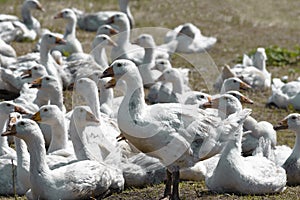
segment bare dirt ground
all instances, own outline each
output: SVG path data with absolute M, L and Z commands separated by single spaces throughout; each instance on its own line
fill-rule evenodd
M 279 1 L 269 0 L 251 0 L 247 1 L 229 0 L 191 0 L 187 1 L 177 0 L 131 0 L 131 6 L 133 15 L 136 21 L 136 27 L 160 27 L 173 28 L 183 23 L 190 22 L 194 24 L 200 28 L 203 35 L 217 37 L 219 42 L 208 52 L 218 68 L 225 64 L 232 65 L 236 63 L 237 58 L 250 51 L 259 47 L 268 47 L 274 45 L 290 49 L 300 45 L 300 0 L 283 0 Z M 75 7 L 90 12 L 94 12 L 102 10 L 118 10 L 118 5 L 116 0 L 93 0 L 89 1 L 69 0 L 60 1 L 58 0 L 40 0 L 46 9 L 45 13 L 35 11 L 34 14 L 40 21 L 42 26 L 56 32 L 64 32 L 64 22 L 61 20 L 53 20 L 53 16 L 63 8 L 68 7 Z M 206 190 L 205 182 L 182 182 L 180 186 L 182 199 L 274 199 L 300 199 L 300 187 L 287 187 L 286 191 L 281 194 L 276 195 L 256 196 L 240 196 L 228 194 L 213 194 Z M 267 99 L 271 92 L 268 90 L 262 92 L 252 91 L 245 93 L 256 102 L 253 106 L 247 106 L 253 109 L 253 116 L 260 120 L 265 120 L 275 123 L 294 110 L 285 110 L 271 109 L 264 107 Z M 161 197 L 163 190 L 163 185 L 151 186 L 142 189 L 130 188 L 119 194 L 112 195 L 107 199 L 157 199 Z M 280 77 L 288 74 L 291 80 L 299 76 L 299 66 L 288 66 L 276 67 L 268 65 L 268 69 L 272 72 L 273 77 Z M 0 13 L 15 14 L 20 15 L 20 6 L 23 0 L 0 0 Z M 85 52 L 91 52 L 90 45 L 95 33 L 78 30 L 77 35 L 84 46 Z M 289 131 L 278 133 L 278 144 L 286 144 L 292 146 L 294 142 L 294 134 Z M 19 56 L 29 52 L 33 49 L 34 43 L 12 43 Z M 191 78 L 191 85 L 196 89 L 203 89 L 205 85 L 199 75 Z M 175 58 L 173 62 L 173 66 L 181 66 L 185 63 Z M 66 98 L 66 103 L 70 102 L 69 98 Z M 1 199 L 13 199 L 11 198 L 0 198 Z

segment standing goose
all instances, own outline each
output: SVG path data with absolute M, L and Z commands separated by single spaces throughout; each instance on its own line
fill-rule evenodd
M 299 136 L 300 130 L 300 114 L 296 113 L 292 113 L 287 116 L 275 126 L 275 130 L 288 129 L 293 130 L 296 134 L 296 140 L 294 145 L 293 150 L 289 157 L 287 159 L 282 166 L 286 171 L 287 175 L 287 184 L 290 185 L 299 185 L 300 183 L 300 169 L 299 165 L 300 159 L 299 153 L 300 143 L 300 134 Z
M 83 51 L 82 46 L 80 42 L 76 37 L 76 27 L 77 19 L 75 13 L 70 9 L 63 9 L 63 10 L 55 15 L 54 19 L 64 18 L 67 22 L 66 27 L 63 37 L 63 38 L 66 42 L 66 44 L 59 45 L 54 48 L 54 50 L 59 50 L 62 54 L 66 56 L 70 56 L 73 53 L 82 53 Z
M 206 159 L 218 153 L 222 148 L 223 141 L 217 136 L 228 134 L 228 130 L 232 131 L 249 113 L 249 111 L 244 111 L 236 118 L 223 124 L 219 118 L 215 118 L 202 110 L 195 110 L 193 106 L 177 104 L 156 104 L 150 106 L 145 103 L 143 85 L 141 77 L 137 68 L 132 61 L 120 59 L 112 63 L 110 67 L 103 72 L 102 78 L 107 77 L 114 77 L 118 80 L 124 80 L 127 85 L 127 90 L 118 112 L 118 124 L 123 136 L 138 149 L 142 152 L 157 158 L 168 168 L 167 173 L 167 179 L 166 188 L 164 194 L 165 197 L 169 196 L 173 199 L 179 199 L 179 169 L 192 166 L 198 161 Z M 229 128 L 224 129 L 225 124 L 233 125 Z M 211 134 L 208 135 L 204 130 L 210 130 Z M 215 134 L 217 130 L 226 132 Z M 173 190 L 170 189 L 173 184 Z
M 266 158 L 261 156 L 241 157 L 241 144 L 243 132 L 241 125 L 228 139 L 227 145 L 222 152 L 220 159 L 211 176 L 206 179 L 206 184 L 209 189 L 216 192 L 224 193 L 251 194 L 249 195 L 276 193 L 281 192 L 285 189 L 286 179 L 286 175 L 285 170 Z M 219 110 L 219 113 L 225 113 L 229 111 L 226 110 L 228 103 L 233 102 L 239 103 L 235 97 L 226 94 L 221 96 L 216 104 Z M 237 111 L 241 110 L 241 105 Z M 228 118 L 232 117 L 231 114 Z
M 34 199 L 84 199 L 92 197 L 102 197 L 111 190 L 115 190 L 119 191 L 123 189 L 122 184 L 118 185 L 113 185 L 111 181 L 111 175 L 110 171 L 106 166 L 95 161 L 86 160 L 73 163 L 53 170 L 50 170 L 45 160 L 46 152 L 44 146 L 44 141 L 42 133 L 38 126 L 34 121 L 28 119 L 24 119 L 17 122 L 10 131 L 2 134 L 2 136 L 13 135 L 22 139 L 25 141 L 28 147 L 30 155 L 30 172 L 31 194 Z M 43 171 L 43 173 L 39 172 Z

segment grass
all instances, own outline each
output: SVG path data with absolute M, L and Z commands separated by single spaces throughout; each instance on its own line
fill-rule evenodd
M 136 21 L 136 27 L 152 27 L 150 26 L 173 28 L 182 23 L 191 22 L 200 28 L 203 35 L 218 37 L 218 42 L 208 53 L 213 62 L 205 65 L 203 74 L 198 72 L 180 56 L 174 56 L 172 60 L 173 66 L 190 66 L 192 70 L 191 77 L 191 86 L 196 90 L 204 90 L 212 92 L 209 87 L 214 81 L 222 65 L 227 64 L 232 65 L 237 63 L 237 59 L 245 53 L 249 53 L 258 47 L 265 47 L 269 58 L 267 67 L 274 77 L 289 76 L 289 80 L 293 80 L 300 76 L 299 65 L 299 47 L 294 47 L 299 44 L 299 12 L 300 2 L 296 0 L 287 0 L 277 1 L 267 0 L 263 1 L 255 0 L 244 2 L 236 0 L 205 0 L 201 1 L 195 0 L 186 1 L 176 0 L 167 0 L 163 1 L 153 0 L 131 0 L 132 13 Z M 70 0 L 61 1 L 57 0 L 48 1 L 40 0 L 46 9 L 45 13 L 34 11 L 34 16 L 40 20 L 42 26 L 56 32 L 63 32 L 65 23 L 61 20 L 53 20 L 53 16 L 62 9 L 66 7 L 75 7 L 90 12 L 102 10 L 118 10 L 117 1 L 100 1 L 92 0 L 88 1 Z M 204 182 L 188 182 L 180 182 L 182 200 L 183 199 L 300 199 L 300 187 L 287 187 L 286 191 L 280 194 L 257 196 L 241 196 L 230 194 L 215 194 L 207 191 Z M 288 114 L 295 111 L 291 109 L 287 110 L 270 109 L 264 106 L 271 93 L 270 89 L 263 91 L 250 91 L 245 94 L 255 101 L 255 105 L 246 106 L 254 110 L 252 114 L 257 120 L 265 120 L 275 124 Z M 114 194 L 106 199 L 160 199 L 163 189 L 163 184 L 138 189 L 134 188 L 128 188 L 120 194 Z M 20 15 L 20 6 L 23 0 L 15 0 L 9 1 L 1 0 L 0 13 Z M 91 52 L 90 44 L 95 33 L 77 30 L 77 36 L 82 43 L 85 52 Z M 293 147 L 295 136 L 291 131 L 280 131 L 277 136 L 279 145 L 284 144 Z M 31 51 L 34 47 L 35 42 L 27 43 L 12 43 L 19 56 Z M 68 108 L 72 107 L 71 98 L 72 92 L 68 91 L 65 93 L 65 102 Z M 9 197 L 1 197 L 0 200 L 13 199 Z M 216 66 L 213 74 L 211 70 L 212 65 Z

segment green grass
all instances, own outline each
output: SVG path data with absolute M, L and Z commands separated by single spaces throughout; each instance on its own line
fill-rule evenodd
M 299 63 L 299 34 L 300 30 L 299 21 L 299 12 L 300 2 L 296 0 L 273 1 L 269 0 L 262 1 L 258 0 L 245 1 L 231 0 L 205 0 L 201 1 L 195 0 L 186 1 L 176 0 L 131 0 L 132 13 L 135 18 L 137 27 L 147 27 L 152 26 L 173 28 L 182 23 L 191 22 L 200 28 L 203 35 L 218 37 L 218 42 L 208 53 L 218 68 L 225 64 L 233 65 L 237 63 L 237 59 L 245 53 L 249 53 L 258 47 L 265 47 L 269 58 L 267 66 L 273 77 L 280 77 L 284 75 L 289 75 L 289 80 L 293 80 L 300 76 Z M 46 10 L 45 14 L 34 10 L 34 14 L 40 21 L 42 26 L 53 31 L 63 32 L 65 23 L 61 20 L 53 20 L 53 16 L 62 9 L 66 7 L 74 7 L 91 12 L 102 10 L 114 10 L 118 9 L 117 1 L 106 0 L 102 1 L 93 0 L 89 1 L 69 0 L 62 1 L 56 0 L 51 1 L 40 0 Z M 182 199 L 300 199 L 300 187 L 287 187 L 286 191 L 280 194 L 257 196 L 242 196 L 230 194 L 215 194 L 207 191 L 204 182 L 189 182 L 180 182 Z M 264 107 L 271 93 L 270 89 L 263 91 L 249 91 L 244 93 L 256 103 L 252 105 L 245 105 L 253 110 L 252 115 L 258 120 L 265 120 L 275 124 L 294 110 L 271 109 Z M 161 197 L 164 185 L 147 186 L 142 189 L 133 188 L 127 189 L 120 194 L 111 195 L 108 199 L 157 199 Z M 187 66 L 191 67 L 191 86 L 196 90 L 208 90 L 207 85 L 212 84 L 218 73 L 212 74 L 209 78 L 196 72 L 192 66 L 187 64 L 185 60 L 175 55 L 172 61 L 174 67 Z M 0 0 L 0 12 L 3 13 L 20 15 L 20 6 L 23 0 Z M 77 30 L 77 36 L 82 43 L 85 52 L 91 52 L 90 44 L 95 34 L 88 32 Z M 277 135 L 279 145 L 284 144 L 293 147 L 295 136 L 292 131 L 280 131 Z M 12 43 L 19 56 L 31 51 L 35 43 Z M 68 109 L 72 109 L 71 91 L 66 91 L 65 96 L 65 103 Z M 1 197 L 0 200 L 14 198 Z M 208 79 L 210 83 L 206 83 L 203 81 Z

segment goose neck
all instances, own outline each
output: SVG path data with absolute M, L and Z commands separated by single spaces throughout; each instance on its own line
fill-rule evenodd
M 105 103 L 109 105 L 110 107 L 112 106 L 113 96 L 113 90 L 112 88 L 108 89 L 102 88 L 100 90 L 100 106 Z
M 145 51 L 143 62 L 144 64 L 147 63 L 153 63 L 154 65 L 155 61 L 154 52 L 154 47 L 149 47 L 151 48 L 145 48 L 144 47 Z
M 242 139 L 242 127 L 239 127 L 238 130 L 235 131 L 231 137 L 228 141 L 223 151 L 222 156 L 226 156 L 224 157 L 235 155 L 239 155 L 240 157 L 242 149 L 241 145 Z
M 10 148 L 7 140 L 7 137 L 1 137 L 0 135 L 0 155 L 6 154 L 5 153 L 5 149 L 6 149 Z M 7 121 L 6 119 L 0 119 L 0 121 L 1 133 L 6 131 L 6 127 Z
M 117 40 L 118 47 L 123 47 L 129 43 L 130 39 L 130 29 L 128 24 L 126 23 L 119 25 L 119 27 L 120 33 L 118 34 L 119 36 Z
M 29 162 L 30 158 L 27 148 L 26 143 L 22 140 L 18 138 L 15 137 L 15 144 L 17 156 L 17 166 L 21 166 L 21 167 L 25 165 L 28 165 L 29 167 Z
M 173 92 L 176 93 L 182 94 L 184 93 L 183 84 L 184 84 L 182 78 L 178 77 L 179 78 L 173 81 L 172 82 L 173 88 Z
M 65 122 L 63 117 L 58 117 L 58 119 L 57 121 L 56 119 L 54 124 L 51 124 L 51 131 L 52 133 L 51 142 L 50 144 L 47 152 L 49 153 L 53 152 L 57 150 L 66 149 L 67 147 L 67 139 L 68 141 L 67 135 L 67 131 L 65 126 Z
M 40 176 L 41 174 L 45 174 L 50 173 L 50 170 L 47 164 L 46 159 L 46 154 L 45 143 L 41 133 L 38 135 L 33 135 L 32 137 L 28 138 L 25 139 L 30 155 L 30 174 L 36 177 L 36 176 Z
M 68 39 L 66 38 L 70 36 L 74 38 L 76 37 L 76 24 L 77 22 L 76 18 L 71 18 L 69 19 L 68 20 L 66 25 L 66 29 L 64 35 L 64 39 Z
M 33 18 L 31 12 L 31 10 L 29 6 L 25 4 L 25 5 L 22 6 L 21 11 L 21 15 L 24 23 L 28 28 L 32 28 L 33 26 Z
M 299 155 L 300 149 L 300 132 L 299 128 L 296 132 L 296 136 L 295 143 L 293 149 L 292 155 L 297 158 L 300 158 L 300 153 Z
M 99 120 L 100 120 L 101 116 L 100 111 L 100 106 L 99 101 L 100 103 L 97 87 L 94 88 L 89 91 L 93 91 L 94 92 L 90 92 L 88 96 L 86 96 L 86 100 L 88 105 L 91 109 L 92 111 Z

